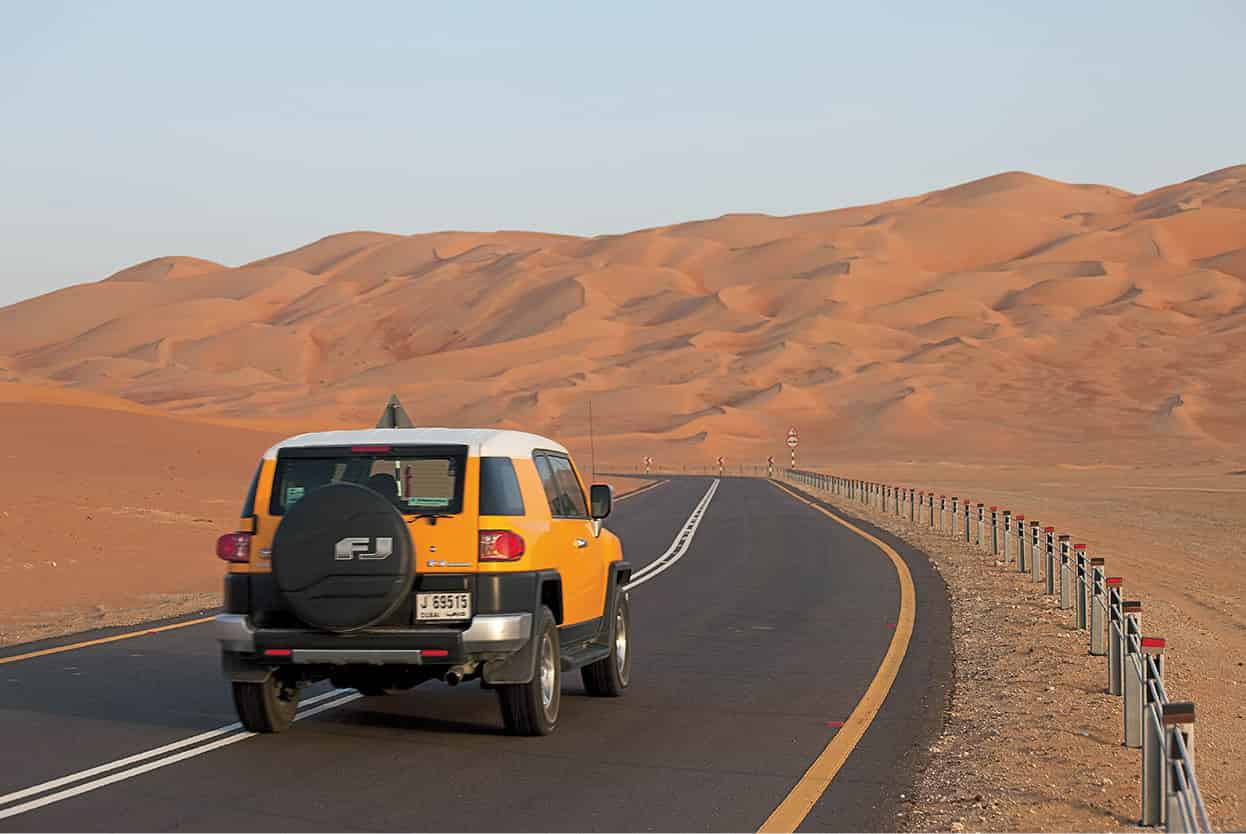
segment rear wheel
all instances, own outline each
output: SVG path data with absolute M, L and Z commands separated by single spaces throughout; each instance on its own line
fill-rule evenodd
M 618 697 L 629 686 L 632 657 L 630 639 L 630 611 L 626 592 L 620 591 L 614 613 L 613 637 L 610 654 L 606 657 L 585 666 L 581 670 L 582 679 L 586 690 L 589 695 L 600 697 Z
M 259 733 L 271 733 L 280 732 L 288 728 L 296 715 L 299 697 L 297 684 L 273 673 L 265 682 L 232 682 L 233 694 L 236 710 L 241 723 L 249 731 Z
M 557 628 L 553 614 L 548 607 L 542 606 L 538 627 L 534 632 L 536 663 L 533 679 L 525 684 L 505 684 L 496 686 L 503 719 L 507 731 L 512 735 L 541 736 L 550 734 L 556 728 L 561 699 L 561 664 Z

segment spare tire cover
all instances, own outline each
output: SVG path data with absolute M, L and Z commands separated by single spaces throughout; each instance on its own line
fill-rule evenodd
M 324 630 L 343 632 L 361 629 L 387 618 L 406 600 L 415 576 L 413 547 L 405 519 L 387 498 L 359 484 L 341 482 L 314 489 L 287 510 L 276 532 L 272 548 L 272 567 L 275 583 L 292 611 L 306 624 Z

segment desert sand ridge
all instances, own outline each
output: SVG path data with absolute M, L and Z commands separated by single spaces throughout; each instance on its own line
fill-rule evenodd
M 157 257 L 95 283 L 78 285 L 0 309 L 0 366 L 6 378 L 82 389 L 188 416 L 341 425 L 366 423 L 390 391 L 398 391 L 421 423 L 515 426 L 576 438 L 587 430 L 580 413 L 591 394 L 602 440 L 629 455 L 642 449 L 679 458 L 762 454 L 798 415 L 807 442 L 830 454 L 963 446 L 970 431 L 979 452 L 1005 452 L 1021 442 L 1158 453 L 1168 446 L 1213 455 L 1241 448 L 1246 365 L 1246 166 L 1235 166 L 1139 195 L 1107 186 L 1070 184 L 1016 171 L 886 203 L 783 217 L 742 213 L 594 238 L 524 232 L 343 233 L 235 268 L 191 257 Z

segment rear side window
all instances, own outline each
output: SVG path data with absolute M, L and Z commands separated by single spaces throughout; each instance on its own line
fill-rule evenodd
M 254 505 L 260 476 L 262 471 L 263 463 L 262 459 L 260 463 L 257 467 L 244 501 L 241 516 L 243 518 L 249 517 L 255 515 Z
M 504 457 L 482 457 L 480 461 L 480 515 L 515 516 L 524 516 L 525 509 L 522 495 L 512 460 Z
M 539 453 L 533 457 L 549 502 L 551 513 L 554 517 L 571 518 L 587 518 L 588 514 L 582 489 L 569 461 L 565 457 L 549 454 Z

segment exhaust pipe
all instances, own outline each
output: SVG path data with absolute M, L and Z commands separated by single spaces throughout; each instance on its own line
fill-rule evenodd
M 477 667 L 477 663 L 473 662 L 452 666 L 444 675 L 444 681 L 450 686 L 456 686 L 475 671 Z

